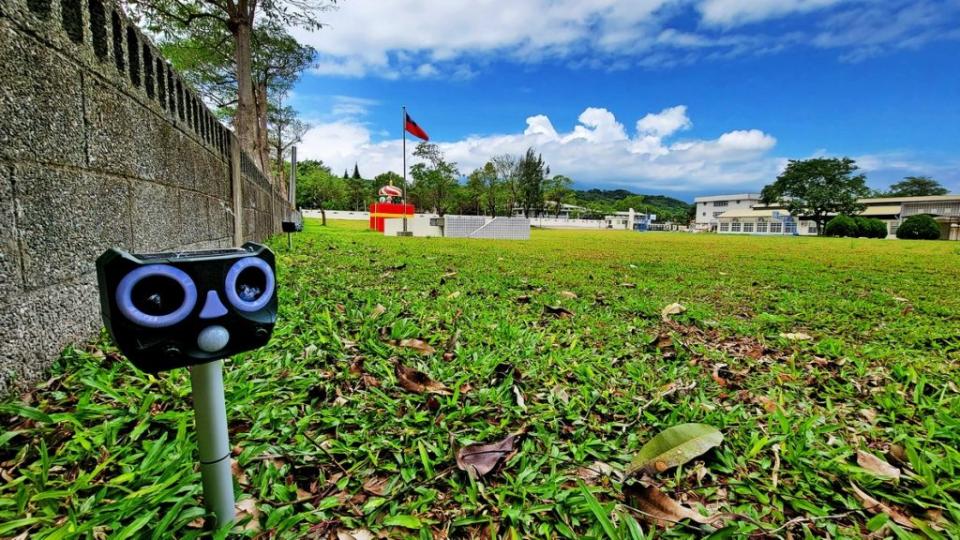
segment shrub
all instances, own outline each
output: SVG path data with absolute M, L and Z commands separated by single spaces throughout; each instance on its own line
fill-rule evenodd
M 856 236 L 871 238 L 885 238 L 887 235 L 887 226 L 883 221 L 874 218 L 856 217 L 854 219 L 857 231 Z
M 897 237 L 901 239 L 910 239 L 933 240 L 939 239 L 941 235 L 941 230 L 939 225 L 930 215 L 920 214 L 907 218 L 900 226 L 897 232 Z
M 831 219 L 826 225 L 824 231 L 824 235 L 838 237 L 853 236 L 857 234 L 857 224 L 851 217 L 841 214 Z

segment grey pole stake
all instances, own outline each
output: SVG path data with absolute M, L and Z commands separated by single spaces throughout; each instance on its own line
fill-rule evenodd
M 233 485 L 222 373 L 222 360 L 191 366 L 191 382 L 205 506 L 215 514 L 218 528 L 233 522 L 235 518 L 235 503 L 233 491 Z

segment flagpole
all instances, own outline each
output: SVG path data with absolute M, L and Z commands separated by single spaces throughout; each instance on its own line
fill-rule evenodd
M 408 228 L 406 209 L 407 201 L 407 182 L 406 175 L 407 177 L 406 160 L 406 117 L 407 115 L 405 106 L 402 106 L 402 116 L 403 152 L 403 197 L 402 201 L 403 207 L 403 235 L 406 235 Z

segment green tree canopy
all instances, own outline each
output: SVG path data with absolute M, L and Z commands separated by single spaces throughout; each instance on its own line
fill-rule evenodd
M 946 195 L 950 192 L 934 179 L 924 176 L 908 176 L 899 182 L 892 184 L 888 196 L 906 197 L 919 196 L 923 196 Z
M 424 210 L 430 209 L 443 216 L 454 203 L 460 186 L 458 180 L 460 174 L 455 163 L 446 161 L 445 157 L 436 144 L 425 142 L 420 142 L 412 155 L 423 160 L 411 167 L 410 174 L 413 180 L 410 194 L 416 205 Z
M 544 199 L 545 178 L 549 173 L 549 168 L 544 162 L 541 155 L 537 154 L 531 146 L 526 152 L 524 156 L 517 164 L 517 175 L 519 202 L 526 217 L 530 217 L 531 213 L 542 208 Z
M 573 180 L 563 175 L 556 175 L 545 182 L 545 191 L 544 195 L 546 200 L 550 201 L 553 205 L 554 217 L 559 216 L 563 205 L 574 201 Z
M 326 218 L 325 211 L 345 196 L 346 188 L 345 181 L 333 174 L 328 166 L 321 161 L 305 160 L 298 164 L 297 190 L 296 191 L 298 207 L 320 209 L 322 218 L 322 224 L 326 226 Z
M 853 160 L 848 158 L 815 158 L 806 160 L 790 160 L 786 168 L 773 184 L 765 186 L 761 193 L 761 200 L 766 204 L 780 204 L 795 216 L 807 216 L 817 224 L 817 233 L 822 236 L 826 223 L 832 215 L 840 214 L 853 215 L 863 210 L 864 206 L 857 202 L 858 198 L 864 197 L 869 194 L 864 175 L 855 174 L 858 168 Z

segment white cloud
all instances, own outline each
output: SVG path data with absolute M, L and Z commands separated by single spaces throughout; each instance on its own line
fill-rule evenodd
M 709 24 L 724 25 L 728 26 L 759 21 L 775 17 L 781 17 L 791 13 L 806 12 L 815 10 L 841 3 L 844 0 L 705 0 L 698 7 L 704 21 Z
M 684 106 L 677 106 L 642 118 L 635 133 L 629 134 L 610 111 L 596 107 L 587 108 L 579 116 L 579 124 L 566 134 L 558 132 L 545 114 L 528 117 L 523 132 L 468 137 L 462 140 L 438 143 L 449 160 L 457 162 L 462 173 L 469 173 L 495 155 L 505 153 L 520 154 L 531 146 L 541 153 L 553 172 L 569 176 L 582 184 L 615 184 L 641 191 L 660 190 L 696 192 L 706 190 L 732 189 L 744 186 L 756 187 L 770 181 L 782 168 L 783 160 L 768 155 L 777 142 L 773 136 L 754 129 L 729 131 L 711 139 L 667 140 L 690 123 Z M 360 124 L 341 121 L 317 126 L 307 134 L 301 146 L 301 155 L 306 158 L 321 159 L 337 171 L 358 163 L 363 174 L 371 177 L 387 170 L 400 171 L 402 157 L 401 140 L 374 141 L 368 128 Z M 408 155 L 408 166 L 414 162 Z
M 325 28 L 317 31 L 291 30 L 299 39 L 315 47 L 319 54 L 314 73 L 342 77 L 423 78 L 471 79 L 490 58 L 530 64 L 555 59 L 574 67 L 608 70 L 669 67 L 701 61 L 720 61 L 744 55 L 773 53 L 788 47 L 820 47 L 838 50 L 843 59 L 856 60 L 894 48 L 913 47 L 936 40 L 957 39 L 960 7 L 956 0 L 532 0 L 505 2 L 500 0 L 381 0 L 341 2 L 337 10 L 324 15 Z M 749 23 L 778 20 L 776 33 Z M 690 30 L 690 10 L 699 15 L 699 25 Z M 816 13 L 816 20 L 794 16 Z
M 643 134 L 661 137 L 665 137 L 671 135 L 679 130 L 685 130 L 692 127 L 692 123 L 686 115 L 686 106 L 682 105 L 677 106 L 665 109 L 658 113 L 649 113 L 641 119 L 637 121 L 636 128 L 638 132 Z

